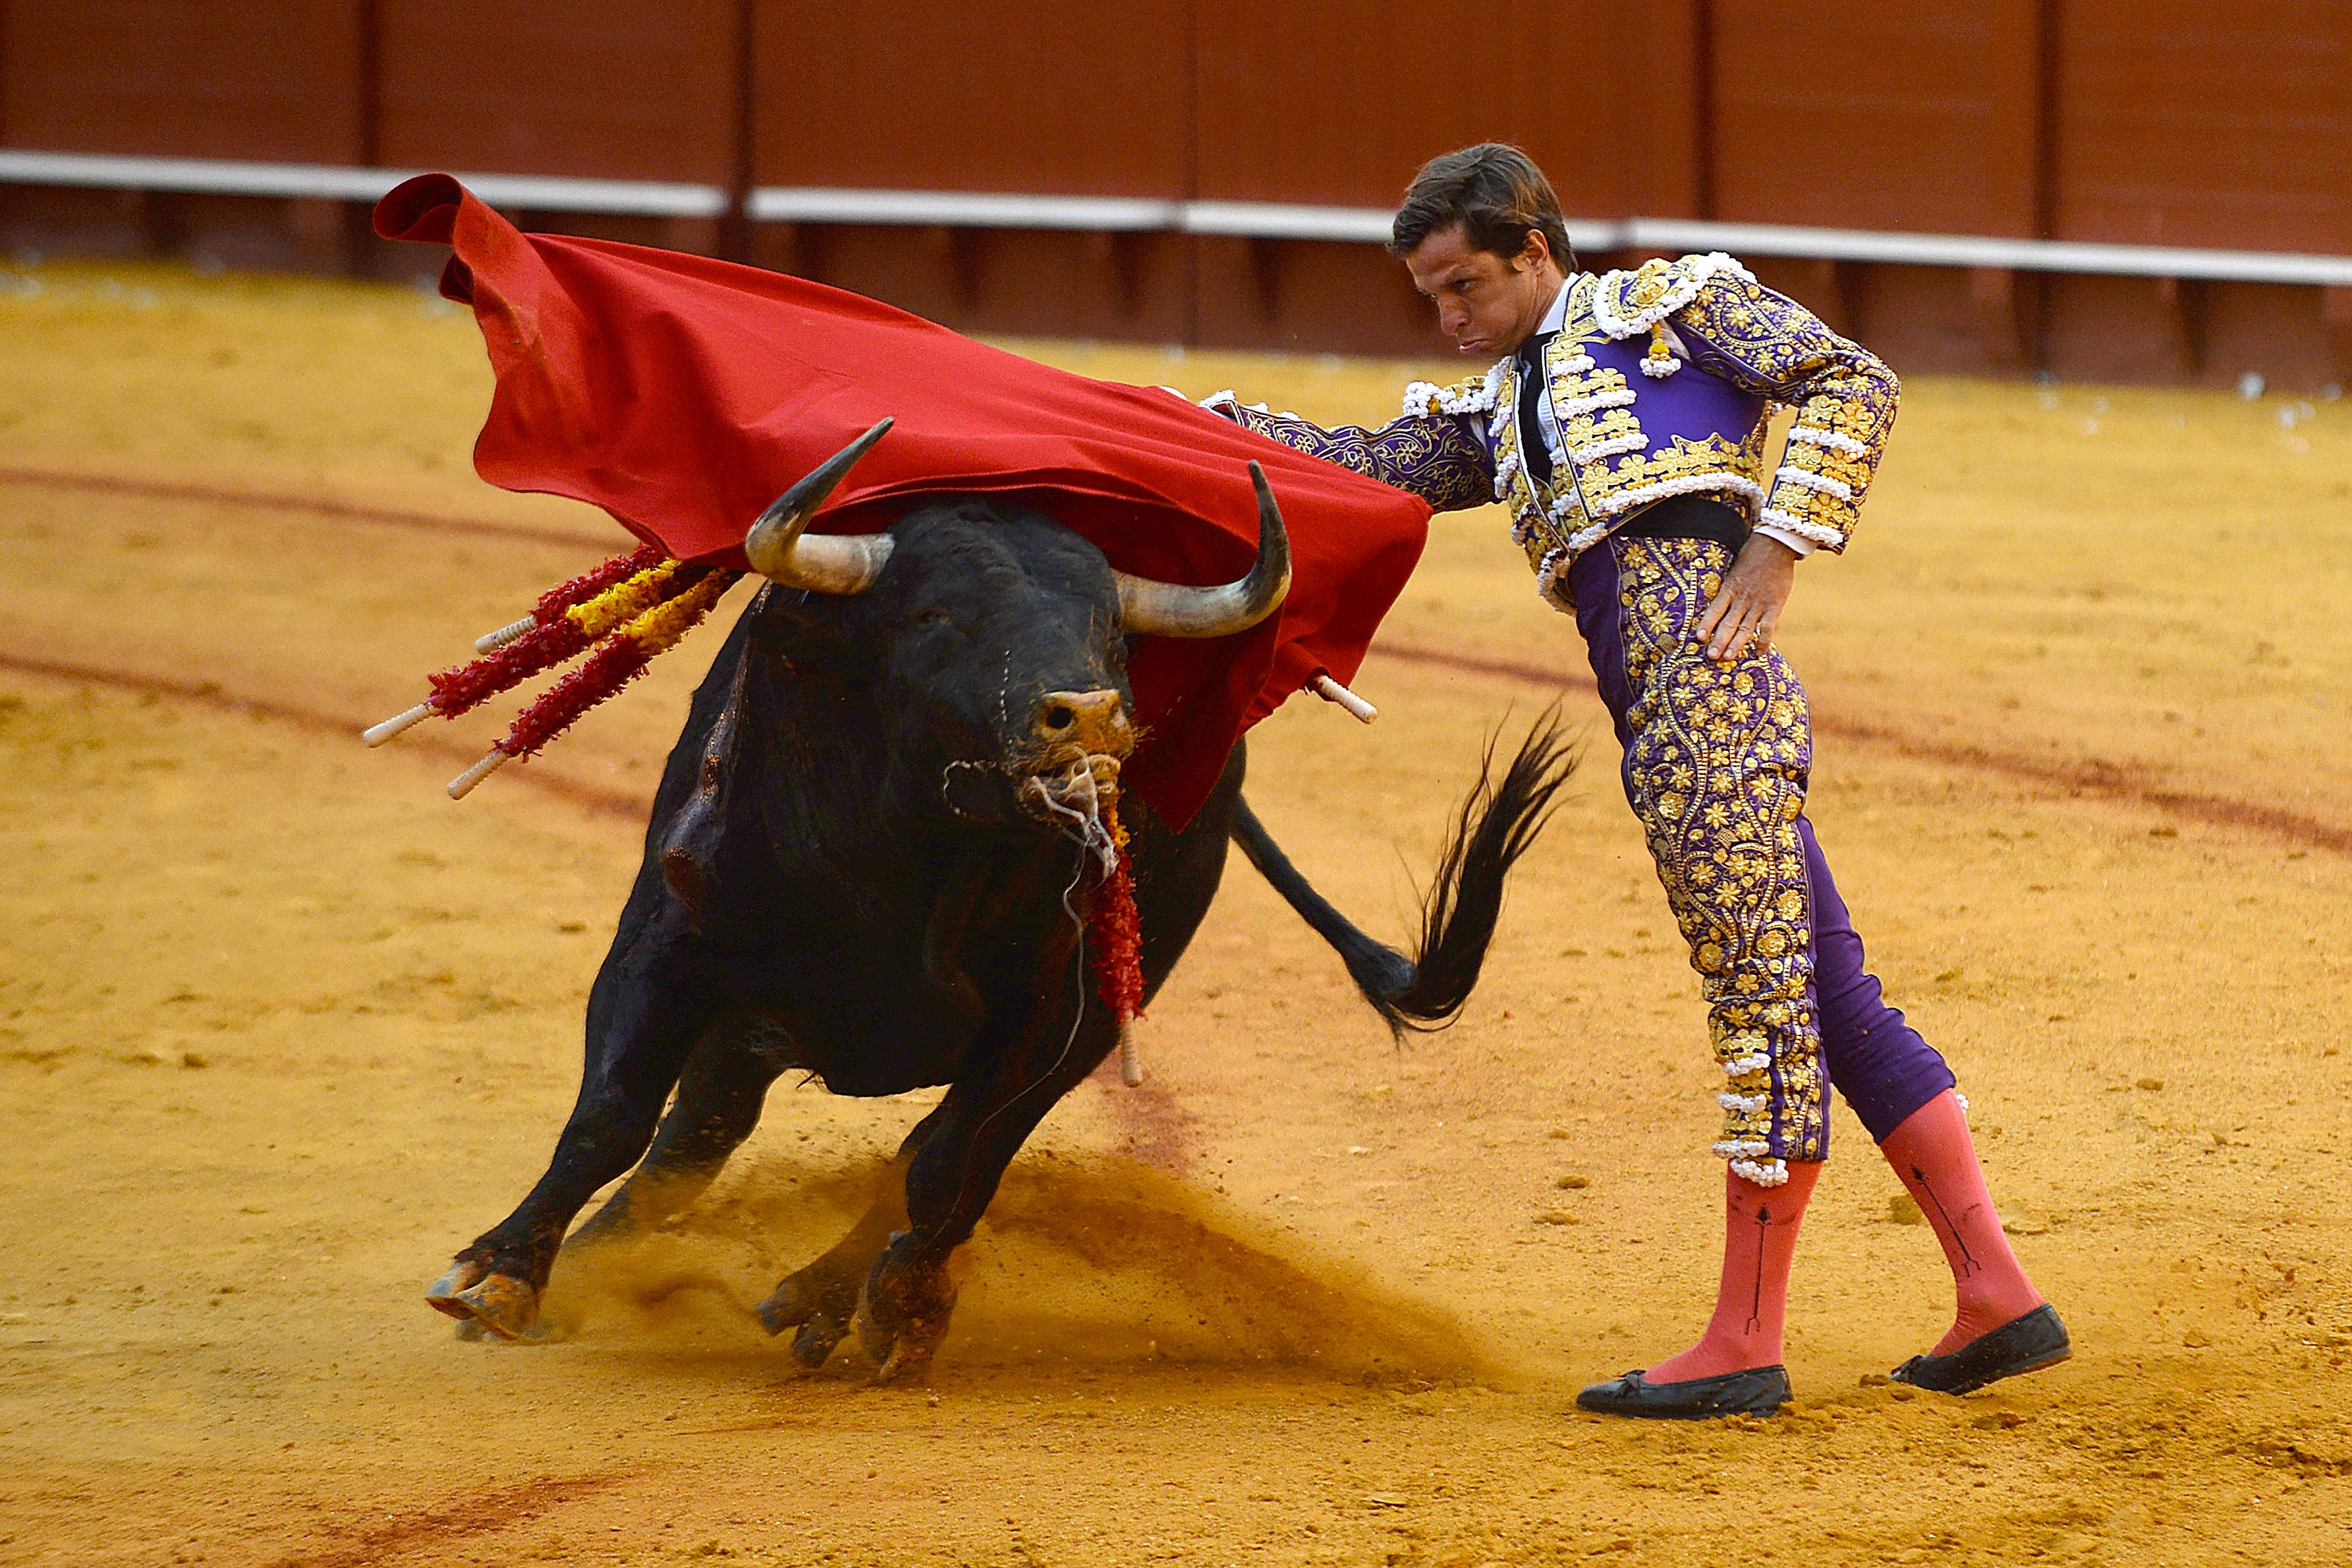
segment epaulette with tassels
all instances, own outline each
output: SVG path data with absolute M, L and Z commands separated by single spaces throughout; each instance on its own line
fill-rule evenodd
M 729 569 L 679 563 L 650 545 L 617 557 L 541 595 L 530 614 L 477 640 L 478 658 L 429 677 L 430 694 L 422 703 L 363 732 L 368 745 L 378 746 L 428 717 L 451 718 L 584 653 L 589 656 L 518 714 L 506 737 L 446 786 L 452 799 L 462 798 L 485 777 L 509 760 L 534 754 L 594 706 L 614 695 L 702 619 L 742 574 Z

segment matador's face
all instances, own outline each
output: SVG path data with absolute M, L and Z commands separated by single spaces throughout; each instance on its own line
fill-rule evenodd
M 1433 232 L 1404 258 L 1416 289 L 1436 306 L 1440 328 L 1465 355 L 1495 360 L 1517 353 L 1538 325 L 1565 277 L 1540 231 L 1530 230 L 1521 253 L 1508 258 L 1475 246 L 1459 224 Z

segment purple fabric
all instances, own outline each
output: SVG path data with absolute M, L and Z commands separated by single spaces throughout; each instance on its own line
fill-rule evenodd
M 1854 1110 L 1875 1142 L 1881 1142 L 1916 1110 L 1957 1082 L 1943 1058 L 1883 997 L 1880 981 L 1866 969 L 1864 945 L 1834 881 L 1810 818 L 1800 816 L 1797 826 L 1803 847 L 1811 904 L 1814 998 L 1830 1084 Z M 1634 698 L 1627 678 L 1620 618 L 1620 579 L 1613 551 L 1602 547 L 1582 552 L 1570 569 L 1569 584 L 1596 681 L 1624 755 L 1620 776 L 1631 802 L 1633 735 L 1628 715 Z
M 1641 368 L 1651 341 L 1646 333 L 1624 340 L 1600 339 L 1583 343 L 1583 351 L 1599 368 L 1617 371 L 1636 397 L 1634 410 L 1642 431 L 1652 438 L 1652 452 L 1672 451 L 1676 437 L 1699 443 L 1717 436 L 1742 447 L 1767 413 L 1763 398 L 1690 364 L 1664 378 L 1650 378 Z
M 1837 889 L 1810 819 L 1801 817 L 1797 826 L 1805 847 L 1812 905 L 1816 998 L 1831 1080 L 1876 1142 L 1882 1142 L 1916 1110 L 1957 1083 L 1945 1059 L 1883 997 L 1880 981 L 1866 968 L 1863 943 Z

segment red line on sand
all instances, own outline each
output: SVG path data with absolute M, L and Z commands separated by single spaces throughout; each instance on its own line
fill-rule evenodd
M 2215 825 L 2257 832 L 2337 853 L 2352 854 L 2352 827 L 2280 806 L 2165 785 L 2145 766 L 2118 764 L 2100 759 L 2046 759 L 1963 742 L 1933 741 L 1864 721 L 1815 712 L 1815 727 L 1823 733 L 1893 751 L 1906 757 L 2058 789 L 2071 795 L 2090 795 Z M 604 548 L 613 542 L 488 521 L 380 507 L 314 496 L 69 471 L 0 466 L 0 483 L 121 494 L 147 499 L 302 512 L 347 521 L 545 544 Z M 1383 658 L 1550 689 L 1593 688 L 1591 677 L 1577 671 L 1391 642 L 1374 648 Z M 601 811 L 615 811 L 622 797 L 552 777 L 525 773 L 518 775 Z M 215 705 L 276 712 L 266 700 L 221 698 L 214 688 Z M 342 722 L 288 707 L 282 716 L 315 727 Z M 200 699 L 194 685 L 152 682 L 142 688 Z M 105 684 L 122 684 L 100 673 L 75 676 Z M 626 809 L 633 815 L 642 807 L 632 800 Z
M 218 711 L 261 717 L 336 737 L 358 747 L 360 724 L 347 715 L 328 713 L 276 699 L 232 693 L 212 681 L 198 681 L 0 651 L 0 669 L 131 692 L 158 694 Z M 548 771 L 518 764 L 499 775 L 559 796 L 595 815 L 642 822 L 649 805 L 646 797 L 599 788 Z M 409 751 L 446 756 L 462 766 L 476 761 L 478 754 L 451 742 L 433 737 L 419 737 L 400 742 Z
M 2224 826 L 2249 829 L 2338 853 L 2352 854 L 2352 827 L 2282 807 L 2208 793 L 2168 787 L 2146 766 L 2119 764 L 2100 759 L 2043 759 L 1969 743 L 1928 740 L 1881 726 L 1816 710 L 1813 722 L 1820 732 L 1891 751 L 1905 757 L 2051 787 L 2071 795 L 2090 795 Z M 1402 662 L 1534 686 L 1550 691 L 1570 689 L 1594 690 L 1597 685 L 1589 674 L 1405 644 L 1381 644 L 1373 652 Z
M 505 522 L 391 508 L 317 496 L 244 489 L 232 487 L 0 465 L 0 484 L 131 496 L 135 498 L 306 513 L 346 521 L 544 544 L 610 550 L 614 540 Z
M 264 718 L 356 744 L 361 725 L 347 715 L 332 714 L 276 699 L 233 694 L 212 681 L 197 681 L 0 651 L 0 669 L 130 692 L 152 693 L 216 711 Z M 1154 1077 L 1134 1091 L 1115 1083 L 1115 1066 L 1094 1077 L 1108 1099 L 1131 1157 L 1179 1175 L 1190 1169 L 1197 1120 L 1163 1082 Z M 648 809 L 647 799 L 623 792 L 604 790 L 545 771 L 518 765 L 500 773 L 499 783 L 511 779 L 564 799 L 593 815 L 642 823 Z M 462 765 L 476 760 L 473 752 L 443 739 L 419 735 L 398 742 L 408 751 L 443 755 Z

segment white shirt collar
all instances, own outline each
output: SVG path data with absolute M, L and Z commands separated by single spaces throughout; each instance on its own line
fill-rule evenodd
M 1540 332 L 1559 331 L 1564 327 L 1570 281 L 1565 276 L 1537 331 Z

